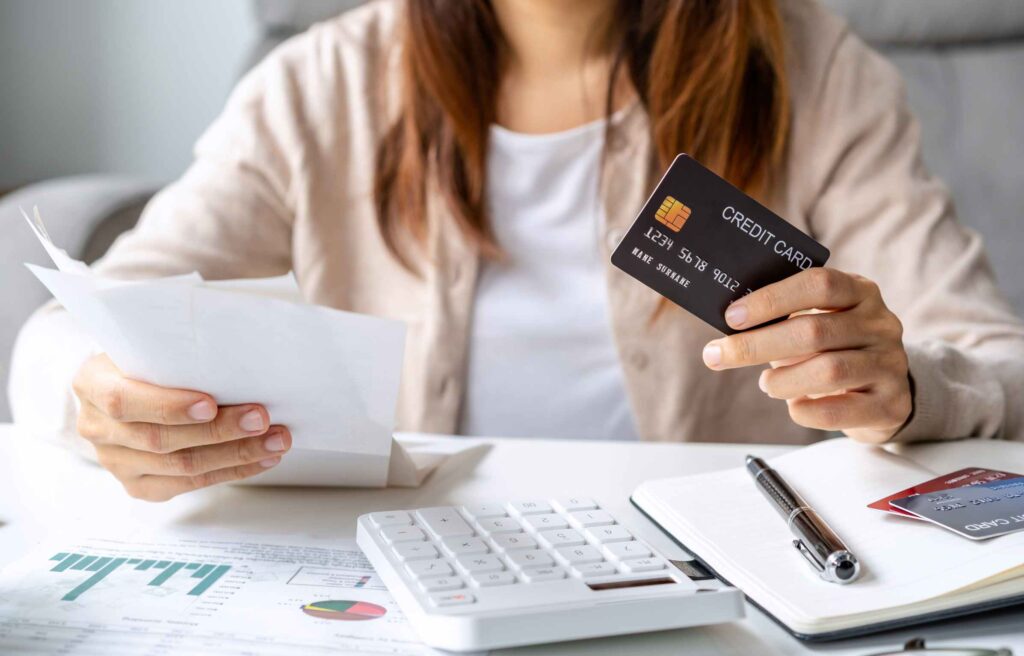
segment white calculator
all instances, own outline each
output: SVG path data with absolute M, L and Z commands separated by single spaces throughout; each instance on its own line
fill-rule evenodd
M 469 651 L 696 626 L 734 620 L 743 616 L 742 593 L 713 580 L 696 582 L 650 547 L 591 499 L 576 497 L 369 513 L 358 518 L 357 541 L 422 640 L 429 646 L 454 651 Z

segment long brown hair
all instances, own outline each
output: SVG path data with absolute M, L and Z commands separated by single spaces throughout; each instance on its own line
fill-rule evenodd
M 752 195 L 761 195 L 783 155 L 788 123 L 788 96 L 785 82 L 783 26 L 774 0 L 618 0 L 613 24 L 621 27 L 606 103 L 610 114 L 615 83 L 625 73 L 648 113 L 658 163 L 665 167 L 679 153 L 685 151 Z M 412 261 L 401 245 L 403 232 L 422 244 L 427 235 L 426 198 L 433 182 L 464 235 L 487 257 L 501 253 L 489 225 L 485 201 L 486 161 L 489 127 L 494 121 L 506 45 L 490 0 L 405 0 L 401 33 L 402 61 L 401 111 L 379 144 L 374 192 L 379 224 L 389 249 L 408 267 Z

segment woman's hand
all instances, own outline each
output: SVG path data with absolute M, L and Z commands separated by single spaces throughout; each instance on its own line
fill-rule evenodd
M 769 397 L 786 400 L 792 420 L 804 426 L 826 430 L 841 430 L 858 441 L 877 443 L 887 440 L 903 426 L 912 412 L 912 395 L 900 321 L 886 306 L 876 284 L 864 278 L 827 268 L 812 268 L 751 293 L 730 305 L 724 318 L 732 328 L 749 330 L 710 342 L 703 351 L 704 363 L 713 370 L 768 364 L 773 367 L 762 372 L 758 385 Z M 771 325 L 749 329 L 779 317 L 786 319 Z
M 73 386 L 81 404 L 77 425 L 78 432 L 95 446 L 99 463 L 117 478 L 131 496 L 151 501 L 164 501 L 185 492 L 219 483 L 247 478 L 276 465 L 291 445 L 291 435 L 283 426 L 270 426 L 268 412 L 260 405 L 246 405 L 218 407 L 211 396 L 198 392 L 165 388 L 127 379 L 106 355 L 97 355 L 86 361 L 77 373 Z

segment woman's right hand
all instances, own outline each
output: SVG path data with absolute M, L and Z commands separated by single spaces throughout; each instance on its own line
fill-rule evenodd
M 72 387 L 81 404 L 77 422 L 77 431 L 94 445 L 99 463 L 116 477 L 132 497 L 152 501 L 164 501 L 182 493 L 220 483 L 248 478 L 276 465 L 293 443 L 289 432 L 284 426 L 271 426 L 268 413 L 262 406 L 254 404 L 218 407 L 212 396 L 199 392 L 159 387 L 127 378 L 104 353 L 88 359 L 78 371 Z

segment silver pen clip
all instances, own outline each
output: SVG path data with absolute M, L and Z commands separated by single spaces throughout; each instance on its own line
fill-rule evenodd
M 793 541 L 793 545 L 815 569 L 824 579 L 825 575 L 825 570 L 824 563 L 819 562 L 812 551 L 804 544 L 802 540 L 796 539 Z

